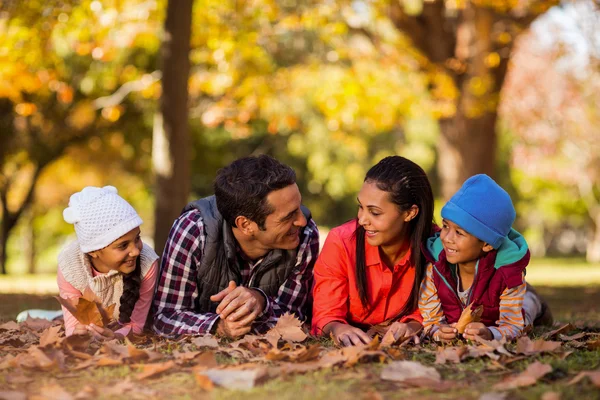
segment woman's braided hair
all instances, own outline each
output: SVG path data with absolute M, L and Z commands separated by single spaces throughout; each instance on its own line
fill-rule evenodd
M 430 235 L 434 224 L 433 215 L 434 202 L 432 189 L 427 176 L 423 169 L 415 163 L 401 156 L 391 156 L 383 159 L 367 172 L 364 182 L 375 183 L 378 189 L 389 193 L 389 200 L 396 205 L 400 211 L 407 211 L 415 204 L 419 210 L 416 217 L 410 221 L 409 232 L 412 262 L 415 267 L 415 279 L 408 300 L 397 317 L 409 314 L 415 310 L 418 306 L 419 289 L 426 270 L 426 261 L 421 251 L 421 243 L 425 242 Z M 357 287 L 363 308 L 369 309 L 370 305 L 368 301 L 365 252 L 365 229 L 359 225 L 357 218 L 356 237 L 356 265 Z
M 141 276 L 141 255 L 136 258 L 136 266 L 135 270 L 128 274 L 123 274 L 123 292 L 120 298 L 119 319 L 119 323 L 123 324 L 131 322 L 131 316 L 136 303 L 140 296 Z

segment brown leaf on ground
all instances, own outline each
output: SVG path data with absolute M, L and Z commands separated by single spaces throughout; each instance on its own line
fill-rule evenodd
M 193 339 L 192 342 L 195 346 L 200 347 L 218 348 L 219 347 L 219 343 L 217 339 L 213 336 L 211 335 L 202 335 L 204 336 L 199 336 Z
M 259 367 L 249 370 L 216 369 L 211 369 L 199 372 L 198 375 L 207 376 L 214 384 L 228 389 L 243 390 L 248 390 L 263 382 L 268 376 L 268 369 L 265 367 Z
M 21 330 L 21 326 L 17 323 L 14 321 L 10 321 L 0 325 L 0 330 L 6 330 L 10 331 L 13 330 L 17 331 Z
M 595 350 L 600 348 L 600 339 L 594 339 L 596 340 L 591 340 L 586 342 L 586 346 L 588 350 Z
M 95 365 L 100 367 L 105 366 L 116 366 L 123 365 L 124 363 L 122 359 L 118 359 L 106 357 L 102 357 L 98 359 L 93 360 L 95 361 Z
M 0 358 L 0 371 L 4 370 L 5 369 L 12 368 L 16 365 L 15 362 L 15 356 L 11 354 L 8 354 L 2 358 Z
M 307 334 L 302 329 L 302 322 L 294 315 L 287 312 L 278 319 L 276 326 L 267 332 L 265 336 L 273 346 L 276 349 L 279 338 L 285 341 L 298 342 L 302 342 L 307 338 Z
M 32 330 L 37 332 L 42 331 L 48 328 L 53 325 L 55 324 L 53 323 L 55 322 L 44 319 L 36 318 L 31 318 L 29 315 L 27 318 L 21 325 L 26 327 Z
M 507 396 L 507 394 L 506 393 L 492 392 L 488 392 L 480 396 L 478 400 L 505 400 Z
M 142 366 L 142 372 L 134 377 L 138 380 L 142 380 L 147 378 L 152 377 L 169 370 L 176 366 L 175 362 L 172 360 L 162 363 L 158 363 L 138 365 L 132 365 L 135 366 Z
M 21 373 L 17 373 L 19 374 L 8 375 L 4 376 L 7 383 L 12 384 L 23 384 L 30 383 L 34 381 L 34 379 Z
M 593 385 L 599 388 L 600 388 L 600 370 L 595 370 L 597 371 L 583 371 L 578 374 L 566 384 L 571 385 L 578 383 L 579 382 L 586 377 L 589 378 Z
M 27 400 L 27 394 L 23 392 L 15 391 L 10 391 L 0 390 L 0 399 L 5 400 Z
M 202 390 L 208 391 L 212 391 L 213 390 L 215 386 L 213 382 L 208 376 L 199 374 L 195 374 L 195 380 Z
M 435 368 L 426 366 L 418 362 L 410 361 L 396 361 L 387 365 L 381 372 L 381 379 L 399 382 L 414 381 L 418 379 L 423 379 L 439 383 L 442 381 L 441 376 Z
M 537 361 L 528 366 L 526 370 L 519 374 L 511 376 L 493 386 L 494 390 L 508 390 L 520 387 L 529 386 L 536 384 L 540 378 L 541 378 L 552 371 L 552 367 L 550 365 L 541 363 Z
M 587 334 L 586 332 L 582 332 L 569 336 L 562 334 L 560 334 L 558 335 L 560 340 L 563 341 L 569 341 L 576 340 L 584 338 Z
M 40 388 L 40 394 L 31 396 L 30 395 L 29 400 L 74 400 L 73 396 L 57 383 L 51 383 Z
M 587 347 L 587 344 L 583 342 L 575 341 L 577 340 L 573 340 L 568 342 L 565 344 L 576 349 L 580 348 L 584 348 Z
M 136 348 L 127 338 L 125 338 L 125 342 L 127 346 L 127 350 L 128 354 L 127 359 L 132 362 L 137 362 L 148 359 L 149 355 L 146 350 Z
M 463 360 L 469 356 L 469 349 L 465 346 L 458 347 L 437 347 L 436 359 L 435 364 L 445 364 L 446 362 L 459 363 Z
M 86 385 L 75 395 L 75 399 L 78 400 L 90 399 L 94 399 L 98 397 L 98 393 L 96 389 L 90 385 Z
M 479 306 L 473 310 L 472 308 L 472 304 L 471 304 L 464 308 L 459 319 L 456 324 L 455 328 L 457 329 L 458 333 L 463 334 L 465 329 L 468 324 L 472 322 L 476 322 L 480 321 L 481 316 L 483 312 L 483 305 Z
M 319 357 L 321 350 L 321 345 L 315 344 L 308 347 L 309 348 L 302 347 L 298 349 L 290 351 L 284 351 L 274 348 L 269 351 L 265 356 L 265 359 L 271 361 L 286 361 L 302 363 L 313 360 Z
M 533 341 L 528 337 L 524 336 L 517 339 L 517 343 L 516 352 L 519 354 L 524 354 L 529 355 L 541 353 L 546 352 L 556 352 L 562 346 L 562 342 L 550 341 L 546 341 L 542 339 L 538 339 Z
M 560 400 L 560 395 L 558 392 L 548 391 L 550 392 L 545 392 L 540 398 L 540 400 Z
M 43 332 L 40 338 L 40 347 L 43 347 L 57 343 L 61 343 L 62 339 L 59 334 L 62 327 L 58 325 L 49 328 Z
M 82 351 L 89 350 L 92 339 L 91 335 L 72 335 L 65 338 L 63 342 L 62 342 L 65 347 L 71 350 Z
M 547 333 L 543 335 L 543 339 L 549 339 L 554 337 L 560 334 L 563 334 L 571 331 L 575 329 L 575 327 L 570 323 L 569 323 L 562 326 L 557 329 Z
M 214 352 L 210 351 L 201 352 L 193 358 L 186 362 L 190 364 L 195 365 L 194 370 L 201 370 L 218 367 L 218 363 Z

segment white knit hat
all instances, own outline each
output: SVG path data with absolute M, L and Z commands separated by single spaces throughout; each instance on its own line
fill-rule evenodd
M 70 198 L 69 205 L 63 212 L 63 217 L 66 222 L 74 225 L 80 248 L 83 253 L 87 253 L 107 247 L 114 241 L 138 226 L 143 222 L 135 210 L 130 204 L 117 194 L 117 189 L 112 186 L 99 187 L 85 187 L 81 192 L 73 194 Z

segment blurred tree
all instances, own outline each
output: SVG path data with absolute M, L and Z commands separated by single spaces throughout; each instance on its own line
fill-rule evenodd
M 438 100 L 437 114 L 440 122 L 441 135 L 438 144 L 438 158 L 437 169 L 441 182 L 441 190 L 444 198 L 449 198 L 469 176 L 479 173 L 494 175 L 497 145 L 497 110 L 500 94 L 515 38 L 539 15 L 559 1 L 535 0 L 524 2 L 505 0 L 387 0 L 378 3 L 386 9 L 395 26 L 410 38 L 415 47 L 427 57 L 425 68 L 431 75 L 431 88 L 433 96 Z
M 161 53 L 162 57 L 162 95 L 160 99 L 160 111 L 155 116 L 153 139 L 153 162 L 155 178 L 155 221 L 154 248 L 158 254 L 161 254 L 172 224 L 188 201 L 190 190 L 191 169 L 190 162 L 190 147 L 191 143 L 188 123 L 188 82 L 190 67 L 189 53 L 190 47 L 193 0 L 168 0 Z
M 544 215 L 530 214 L 532 225 L 560 226 L 565 223 L 572 224 L 573 219 L 578 217 L 590 227 L 586 255 L 589 262 L 600 262 L 600 111 L 598 107 L 600 103 L 600 7 L 592 1 L 585 1 L 554 9 L 534 24 L 532 33 L 525 37 L 519 43 L 506 86 L 506 90 L 501 109 L 507 126 L 516 138 L 513 150 L 513 166 L 524 176 L 520 180 L 520 190 L 529 198 L 532 210 L 544 210 Z M 554 204 L 553 211 L 542 205 Z M 540 181 L 546 181 L 541 191 Z

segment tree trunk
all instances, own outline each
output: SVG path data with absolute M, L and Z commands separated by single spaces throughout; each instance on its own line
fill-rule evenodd
M 27 214 L 26 231 L 24 241 L 24 246 L 26 254 L 26 259 L 28 266 L 28 274 L 36 274 L 36 239 L 34 223 L 35 217 L 35 213 L 32 206 Z
M 13 215 L 8 212 L 7 208 L 2 204 L 3 210 L 2 219 L 0 222 L 0 274 L 7 274 L 6 264 L 7 262 L 7 244 L 11 231 L 16 224 L 16 220 Z
M 586 247 L 586 260 L 591 263 L 596 263 L 600 262 L 600 213 L 599 211 L 592 222 L 592 231 Z
M 153 134 L 153 163 L 155 175 L 156 198 L 155 217 L 154 248 L 159 255 L 161 254 L 173 221 L 177 217 L 188 200 L 191 174 L 189 149 L 191 145 L 188 123 L 188 80 L 190 68 L 189 54 L 190 48 L 193 0 L 168 0 L 164 37 L 162 45 L 162 95 L 160 103 L 160 113 L 155 116 Z

